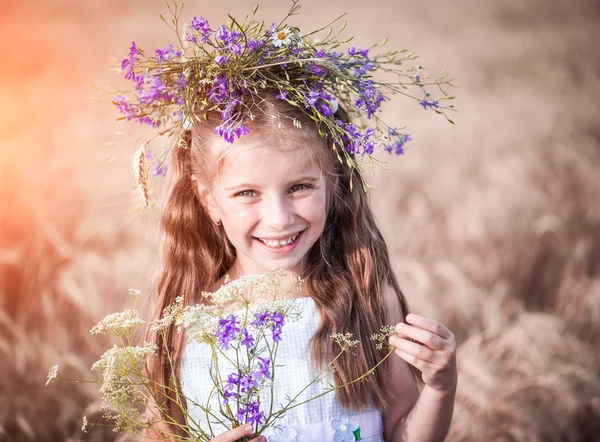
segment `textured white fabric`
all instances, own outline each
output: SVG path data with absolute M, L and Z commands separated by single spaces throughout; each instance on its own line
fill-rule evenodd
M 321 441 L 350 442 L 355 439 L 346 437 L 350 433 L 341 430 L 352 428 L 353 423 L 357 423 L 360 428 L 361 440 L 367 442 L 383 442 L 383 426 L 381 414 L 372 404 L 357 413 L 348 412 L 347 416 L 343 416 L 344 410 L 336 400 L 335 393 L 330 393 L 306 404 L 290 410 L 274 424 L 276 428 L 269 428 L 264 434 L 272 442 L 288 442 Z M 275 409 L 280 408 L 278 404 L 287 403 L 286 397 L 293 398 L 316 377 L 318 372 L 314 370 L 311 361 L 310 340 L 316 331 L 320 322 L 319 313 L 313 300 L 307 297 L 298 299 L 303 310 L 301 319 L 284 325 L 276 359 L 273 393 L 275 399 L 273 405 Z M 207 404 L 213 385 L 210 374 L 211 358 L 209 345 L 189 341 L 184 351 L 181 369 L 182 389 L 188 400 L 188 412 L 193 422 L 205 429 L 209 424 L 215 434 L 219 434 L 225 429 L 213 419 L 207 421 L 206 413 L 193 403 Z M 322 393 L 330 378 L 325 384 L 317 383 L 305 391 L 296 399 L 298 403 Z M 234 370 L 224 364 L 219 370 L 224 377 Z M 263 388 L 262 404 L 270 403 L 270 396 L 264 394 L 270 388 Z M 213 395 L 210 402 L 212 410 L 218 410 L 218 399 Z M 340 422 L 348 422 L 348 425 L 340 427 Z M 331 424 L 336 421 L 337 431 Z

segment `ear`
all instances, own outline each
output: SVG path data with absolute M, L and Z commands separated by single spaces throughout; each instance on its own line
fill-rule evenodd
M 221 220 L 220 211 L 215 201 L 214 197 L 206 185 L 205 185 L 200 182 L 195 174 L 192 174 L 191 177 L 194 189 L 202 205 L 204 206 L 213 222 L 216 224 L 220 223 Z

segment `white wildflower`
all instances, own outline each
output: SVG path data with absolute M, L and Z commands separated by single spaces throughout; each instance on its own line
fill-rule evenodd
M 353 337 L 352 333 L 335 333 L 331 336 L 336 343 L 340 346 L 343 351 L 355 347 L 361 343 L 357 340 L 353 340 L 352 337 Z
M 163 314 L 161 319 L 152 323 L 151 330 L 155 332 L 160 332 L 164 330 L 175 323 L 182 313 L 184 308 L 183 305 L 183 296 L 178 296 L 173 304 L 168 306 L 163 310 Z
M 187 335 L 188 339 L 193 341 L 210 343 L 214 342 L 215 337 L 219 326 L 219 315 L 221 311 L 217 306 L 199 305 L 193 305 L 185 308 L 177 320 L 177 325 L 181 325 L 187 329 Z
M 59 366 L 57 365 L 53 365 L 55 366 L 52 366 L 48 375 L 46 386 L 47 386 L 58 377 L 58 370 Z
M 287 46 L 292 41 L 293 35 L 291 28 L 287 27 L 282 30 L 273 34 L 272 39 L 272 44 L 278 47 Z
M 389 347 L 388 338 L 396 334 L 394 326 L 390 325 L 385 325 L 381 327 L 380 332 L 372 335 L 370 340 L 377 342 L 376 347 L 379 350 L 383 349 L 385 345 L 385 347 Z
M 84 414 L 83 418 L 81 430 L 83 433 L 87 433 L 89 426 L 88 421 L 86 416 Z
M 91 334 L 110 334 L 119 337 L 127 335 L 136 326 L 146 322 L 138 316 L 137 310 L 132 309 L 128 309 L 122 312 L 110 314 L 103 319 L 95 326 L 91 330 Z
M 156 345 L 146 344 L 143 346 L 137 346 L 123 347 L 115 346 L 105 352 L 97 362 L 93 364 L 92 370 L 97 371 L 102 371 L 103 381 L 100 391 L 103 395 L 103 401 L 109 403 L 118 408 L 127 408 L 131 403 L 143 400 L 138 384 L 139 382 L 139 377 L 143 372 L 143 363 L 147 357 L 157 353 L 158 349 Z
M 136 302 L 142 295 L 142 291 L 138 289 L 129 288 L 128 290 L 128 294 L 131 296 L 135 297 Z

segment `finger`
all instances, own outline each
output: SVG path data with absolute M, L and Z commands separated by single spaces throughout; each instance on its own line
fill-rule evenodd
M 395 349 L 395 353 L 404 360 L 411 365 L 412 365 L 422 372 L 426 372 L 428 368 L 429 363 L 422 360 L 411 354 L 399 349 Z
M 265 436 L 257 436 L 259 437 L 250 440 L 249 442 L 266 442 L 267 440 Z
M 452 334 L 447 328 L 437 321 L 435 320 L 411 313 L 406 318 L 407 323 L 419 328 L 427 330 L 445 339 L 451 338 Z
M 417 343 L 406 340 L 397 336 L 392 336 L 389 341 L 392 346 L 396 348 L 396 349 L 413 356 L 417 359 L 433 364 L 435 364 L 438 362 L 438 358 L 436 358 L 436 352 L 425 346 Z
M 442 350 L 445 348 L 446 344 L 443 338 L 427 330 L 411 326 L 411 325 L 400 323 L 396 325 L 395 329 L 399 336 L 415 341 L 435 350 Z
M 211 442 L 234 442 L 243 437 L 247 435 L 252 433 L 253 429 L 253 425 L 244 425 L 231 429 L 226 432 L 221 434 L 212 440 Z

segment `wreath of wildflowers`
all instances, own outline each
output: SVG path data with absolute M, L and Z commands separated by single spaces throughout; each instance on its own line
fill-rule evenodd
M 415 54 L 405 50 L 372 54 L 374 49 L 385 44 L 385 40 L 366 49 L 351 47 L 344 51 L 338 48 L 350 42 L 352 38 L 341 41 L 337 38 L 346 26 L 346 21 L 338 32 L 334 33 L 332 25 L 342 19 L 343 15 L 320 29 L 304 34 L 297 28 L 287 24 L 287 20 L 298 12 L 300 5 L 297 0 L 292 0 L 292 7 L 281 23 L 268 25 L 254 19 L 258 6 L 241 23 L 230 15 L 228 23 L 214 30 L 204 17 L 194 16 L 190 23 L 181 24 L 182 5 L 166 3 L 172 19 L 161 18 L 177 35 L 177 44 L 149 53 L 142 50 L 134 41 L 120 67 L 126 79 L 134 82 L 131 91 L 118 91 L 113 101 L 122 115 L 121 119 L 130 120 L 153 127 L 158 131 L 135 152 L 134 161 L 136 185 L 146 208 L 150 200 L 147 182 L 149 175 L 160 176 L 167 172 L 169 147 L 157 155 L 147 147 L 154 138 L 177 136 L 211 112 L 219 112 L 221 120 L 214 132 L 230 143 L 249 134 L 245 121 L 254 119 L 256 112 L 261 111 L 260 92 L 268 88 L 277 92 L 276 98 L 287 101 L 315 122 L 321 136 L 329 142 L 341 161 L 363 178 L 362 163 L 372 165 L 372 154 L 378 147 L 392 154 L 400 155 L 411 138 L 409 134 L 382 121 L 378 115 L 381 105 L 392 94 L 399 94 L 413 99 L 423 108 L 443 115 L 452 123 L 445 112 L 454 108 L 445 102 L 454 99 L 445 92 L 444 86 L 454 86 L 444 70 L 438 79 L 432 81 L 420 65 L 403 68 L 402 64 L 416 59 Z M 352 122 L 344 122 L 335 115 L 340 106 L 347 112 Z M 393 80 L 388 82 L 373 77 L 379 72 Z M 294 126 L 300 128 L 302 123 L 291 117 Z M 187 148 L 181 137 L 175 145 Z M 322 39 L 315 38 L 321 33 L 327 33 Z M 429 88 L 436 88 L 436 94 L 430 93 Z

